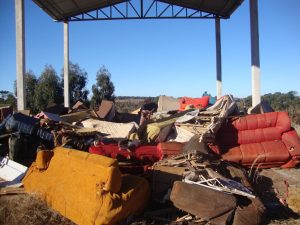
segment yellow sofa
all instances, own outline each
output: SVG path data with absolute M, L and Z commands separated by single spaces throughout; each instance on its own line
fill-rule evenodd
M 26 192 L 35 194 L 40 198 L 46 202 L 49 206 L 74 222 L 78 224 L 86 225 L 93 224 L 115 224 L 130 215 L 143 209 L 147 203 L 150 193 L 150 188 L 148 182 L 144 179 L 140 177 L 129 175 L 122 176 L 119 170 L 117 160 L 99 155 L 84 152 L 76 150 L 58 147 L 51 151 L 38 151 L 36 161 L 32 164 L 23 180 L 24 187 Z

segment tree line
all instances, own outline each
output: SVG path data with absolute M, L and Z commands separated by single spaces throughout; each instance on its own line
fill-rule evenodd
M 300 124 L 300 97 L 299 97 L 297 92 L 295 91 L 290 91 L 286 93 L 277 92 L 273 93 L 269 93 L 262 96 L 262 101 L 265 101 L 269 103 L 272 108 L 276 111 L 287 111 L 293 122 L 297 124 Z M 243 101 L 246 108 L 250 107 L 252 104 L 252 98 L 253 97 L 249 96 L 240 100 Z
M 46 65 L 39 77 L 36 76 L 33 71 L 30 70 L 26 72 L 24 81 L 25 85 L 26 103 L 26 108 L 28 109 L 34 114 L 44 110 L 50 103 L 62 104 L 64 100 L 63 91 L 63 86 L 64 80 L 63 71 L 62 69 L 60 77 L 51 65 Z M 87 72 L 78 65 L 70 62 L 69 67 L 69 84 L 70 106 L 74 105 L 78 100 L 81 101 L 91 108 L 95 108 L 101 103 L 102 99 L 111 100 L 115 101 L 116 97 L 114 94 L 115 88 L 113 83 L 111 80 L 111 75 L 107 68 L 103 66 L 97 71 L 95 84 L 92 87 L 92 94 L 89 100 L 89 90 L 86 89 L 87 79 Z M 288 111 L 290 116 L 295 123 L 300 124 L 300 98 L 296 91 L 290 91 L 286 93 L 277 92 L 266 94 L 262 96 L 262 100 L 269 102 L 272 108 L 276 111 Z M 5 105 L 12 105 L 16 110 L 16 82 L 15 85 L 15 94 L 5 90 L 0 90 L 0 106 Z M 131 99 L 130 103 L 135 103 L 140 105 L 144 97 L 134 96 L 122 96 L 117 97 L 120 107 L 116 106 L 119 110 L 124 111 L 124 108 L 131 110 L 126 99 Z M 248 108 L 252 106 L 252 96 L 247 96 L 249 97 L 237 99 L 238 106 Z M 151 100 L 157 102 L 158 97 L 152 97 Z
M 50 65 L 46 65 L 39 77 L 36 76 L 32 70 L 27 71 L 24 76 L 26 100 L 26 109 L 30 109 L 31 113 L 35 114 L 45 109 L 50 103 L 63 104 L 64 100 L 63 89 L 64 91 L 64 82 L 63 69 L 59 77 L 55 69 Z M 97 71 L 96 78 L 96 82 L 92 87 L 92 96 L 90 100 L 88 97 L 89 92 L 86 88 L 87 80 L 87 72 L 78 65 L 70 62 L 69 67 L 69 86 L 70 106 L 74 105 L 77 101 L 81 101 L 88 106 L 93 108 L 100 104 L 103 99 L 114 100 L 115 96 L 114 95 L 115 87 L 111 80 L 111 75 L 107 68 L 103 66 Z M 16 100 L 17 92 L 16 81 L 15 84 L 15 96 L 10 92 L 4 90 L 0 91 L 0 105 L 11 105 L 16 109 Z

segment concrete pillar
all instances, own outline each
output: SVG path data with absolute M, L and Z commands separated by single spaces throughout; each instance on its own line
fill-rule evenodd
M 215 26 L 216 44 L 216 69 L 217 87 L 217 98 L 220 98 L 222 95 L 222 70 L 221 53 L 221 42 L 220 25 L 220 18 L 216 18 L 215 21 Z
M 259 46 L 259 37 L 258 16 L 258 5 L 257 0 L 250 0 L 250 17 L 251 37 L 251 62 L 252 82 L 252 106 L 254 106 L 260 103 L 261 102 L 260 83 L 260 67 Z
M 70 104 L 69 91 L 69 32 L 68 23 L 66 20 L 64 23 L 64 106 L 69 108 Z
M 24 81 L 25 69 L 25 33 L 24 12 L 24 1 L 22 0 L 15 0 L 15 4 L 16 26 L 16 65 L 17 87 L 17 109 L 20 110 L 24 110 L 26 101 Z

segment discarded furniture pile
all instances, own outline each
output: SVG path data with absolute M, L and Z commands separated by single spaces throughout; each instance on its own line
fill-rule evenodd
M 27 156 L 30 163 L 27 172 L 20 171 L 20 175 L 25 175 L 22 181 L 25 191 L 35 195 L 49 206 L 77 224 L 116 224 L 124 220 L 128 223 L 137 222 L 160 224 L 176 223 L 181 224 L 189 223 L 225 225 L 260 225 L 264 219 L 267 209 L 257 192 L 259 172 L 266 168 L 290 168 L 297 167 L 300 161 L 300 138 L 291 126 L 290 118 L 286 112 L 273 112 L 269 107 L 257 107 L 254 111 L 258 114 L 245 114 L 240 112 L 233 97 L 228 94 L 217 100 L 204 96 L 200 98 L 184 97 L 180 99 L 161 95 L 157 105 L 148 102 L 140 109 L 138 114 L 128 118 L 135 118 L 130 121 L 117 112 L 113 102 L 103 100 L 100 106 L 92 111 L 78 101 L 67 113 L 65 109 L 52 107 L 33 117 L 19 113 L 7 115 L 0 125 L 0 136 L 8 139 L 8 158 L 23 163 L 22 157 Z M 1 163 L 2 168 L 9 166 L 7 157 Z M 300 210 L 295 206 L 294 211 Z
M 153 178 L 156 182 L 151 182 L 155 185 L 153 189 L 157 196 L 163 193 L 163 199 L 170 193 L 169 197 L 174 206 L 189 213 L 188 218 L 186 215 L 184 220 L 189 220 L 197 222 L 209 222 L 209 224 L 261 224 L 265 211 L 265 207 L 259 198 L 254 194 L 253 189 L 242 169 L 225 161 L 217 160 L 211 156 L 196 151 L 182 154 L 173 158 L 160 161 L 155 164 L 153 168 Z M 168 179 L 169 185 L 165 185 L 167 176 L 173 177 Z

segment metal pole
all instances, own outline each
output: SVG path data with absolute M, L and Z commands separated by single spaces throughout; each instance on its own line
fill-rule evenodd
M 70 101 L 69 96 L 69 32 L 68 23 L 66 20 L 64 23 L 64 106 L 69 108 Z
M 142 15 L 144 15 L 143 10 L 144 6 L 143 5 L 143 0 L 140 0 L 140 2 L 141 6 L 140 4 L 141 10 L 141 18 L 145 17 Z
M 261 102 L 260 89 L 260 67 L 259 46 L 259 38 L 258 17 L 258 7 L 257 0 L 250 0 L 250 17 L 251 37 L 251 61 L 252 81 L 252 105 L 253 107 L 260 103 Z
M 216 18 L 215 21 L 215 26 L 216 44 L 216 68 L 217 86 L 217 98 L 220 98 L 222 95 L 222 70 L 221 53 L 221 42 L 220 25 L 220 18 Z
M 15 0 L 16 25 L 16 65 L 17 87 L 17 109 L 20 110 L 24 110 L 26 101 L 25 90 L 24 78 L 25 72 L 25 37 L 24 8 L 24 1 L 22 0 Z

